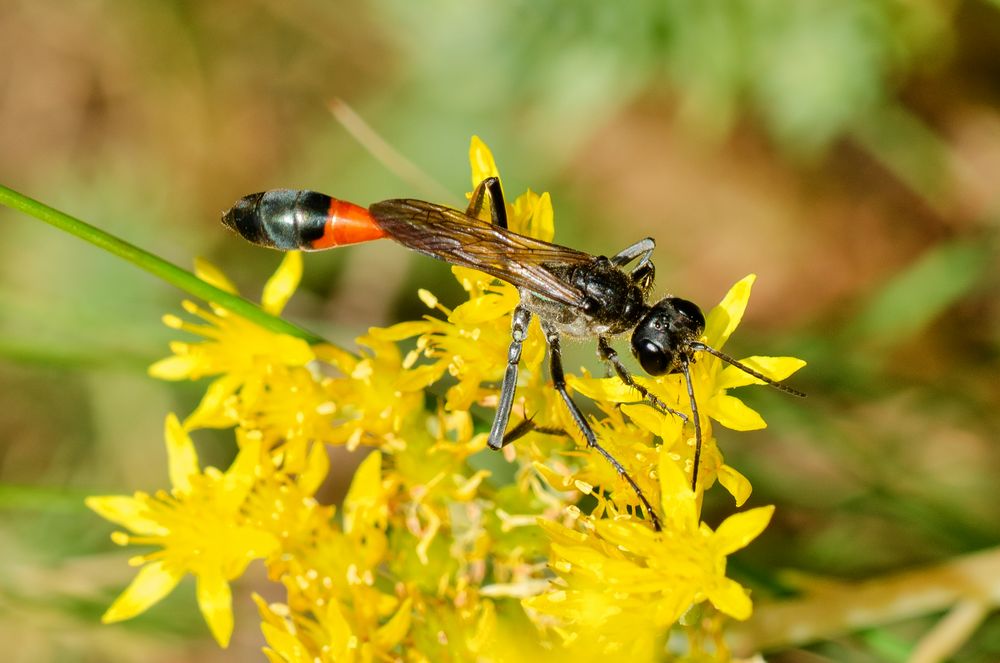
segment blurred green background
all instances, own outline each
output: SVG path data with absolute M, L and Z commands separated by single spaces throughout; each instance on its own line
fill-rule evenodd
M 734 354 L 794 354 L 811 363 L 792 383 L 811 395 L 804 402 L 759 388 L 744 395 L 771 423 L 765 432 L 719 435 L 728 462 L 751 477 L 754 504 L 778 504 L 776 519 L 758 543 L 733 561 L 738 575 L 766 595 L 778 570 L 791 568 L 822 576 L 862 578 L 993 546 L 1000 542 L 1000 400 L 997 229 L 1000 212 L 1000 3 L 995 0 L 634 1 L 242 1 L 6 0 L 0 4 L 0 181 L 189 268 L 195 255 L 209 257 L 254 298 L 281 256 L 239 242 L 218 224 L 219 214 L 245 193 L 276 187 L 313 188 L 362 203 L 411 195 L 460 206 L 470 185 L 466 151 L 473 132 L 492 146 L 510 195 L 529 187 L 553 193 L 558 241 L 596 253 L 612 253 L 644 235 L 656 237 L 659 288 L 711 306 L 745 273 L 759 274 L 748 317 L 727 349 Z M 238 607 L 234 649 L 220 653 L 208 640 L 188 584 L 141 619 L 115 627 L 96 626 L 98 616 L 133 574 L 107 539 L 110 527 L 82 507 L 82 496 L 167 486 L 161 424 L 166 411 L 190 412 L 204 386 L 157 383 L 144 368 L 169 352 L 161 314 L 179 311 L 180 292 L 31 218 L 0 210 L 0 639 L 18 644 L 5 661 L 227 661 L 259 658 L 257 618 L 246 601 Z M 342 344 L 374 326 L 424 314 L 414 290 L 426 286 L 451 304 L 459 297 L 446 266 L 378 243 L 307 257 L 305 283 L 288 316 Z M 910 643 L 933 622 L 916 620 L 769 657 L 776 661 L 902 661 Z M 327 107 L 340 97 L 423 173 L 401 178 L 352 138 Z M 1000 618 L 991 618 L 955 660 L 1000 660 Z M 227 462 L 229 435 L 197 437 L 207 462 Z M 733 510 L 725 495 L 715 494 L 706 511 L 710 523 Z M 568 365 L 592 364 L 592 348 L 579 346 Z

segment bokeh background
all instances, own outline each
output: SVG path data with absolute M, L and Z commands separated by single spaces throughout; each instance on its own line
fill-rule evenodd
M 245 193 L 276 187 L 313 188 L 362 203 L 408 195 L 461 206 L 470 184 L 466 149 L 476 133 L 494 149 L 508 193 L 547 189 L 554 197 L 558 242 L 606 255 L 647 234 L 656 237 L 659 288 L 711 306 L 745 273 L 759 274 L 748 317 L 728 349 L 734 354 L 793 354 L 811 362 L 792 383 L 810 393 L 805 402 L 757 387 L 744 395 L 770 422 L 768 430 L 736 436 L 718 432 L 727 461 L 747 474 L 756 488 L 752 504 L 778 504 L 775 522 L 758 542 L 733 561 L 742 577 L 766 594 L 784 568 L 824 577 L 864 578 L 997 545 L 1000 540 L 1000 400 L 997 229 L 1000 211 L 1000 3 L 995 0 L 774 0 L 496 1 L 168 0 L 4 0 L 0 5 L 0 181 L 189 268 L 195 255 L 215 261 L 254 299 L 281 256 L 240 243 L 217 223 L 220 213 Z M 95 621 L 133 574 L 108 540 L 109 526 L 82 507 L 82 496 L 167 486 L 161 424 L 166 411 L 190 412 L 203 386 L 159 383 L 144 374 L 174 335 L 158 319 L 177 310 L 182 294 L 131 266 L 23 215 L 0 208 L 0 636 L 14 661 L 227 661 L 259 658 L 257 618 L 244 603 L 233 649 L 219 653 L 199 618 L 190 584 L 138 620 L 109 628 Z M 345 345 L 368 327 L 419 316 L 418 286 L 458 301 L 447 267 L 385 242 L 307 257 L 305 282 L 287 315 Z M 778 661 L 904 661 L 909 646 L 932 622 L 915 620 L 772 656 Z M 339 98 L 380 134 L 396 154 L 365 148 L 329 110 Z M 1000 616 L 979 628 L 955 661 L 1000 660 Z M 228 435 L 197 437 L 205 461 L 225 464 L 233 451 Z M 706 511 L 716 523 L 733 505 L 717 494 Z M 579 346 L 567 364 L 593 365 L 592 348 Z

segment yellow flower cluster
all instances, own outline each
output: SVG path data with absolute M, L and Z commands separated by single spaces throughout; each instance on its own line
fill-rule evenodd
M 713 531 L 699 519 L 702 493 L 717 480 L 743 505 L 751 493 L 747 479 L 725 464 L 712 435 L 711 419 L 737 431 L 764 427 L 764 421 L 727 390 L 759 381 L 711 356 L 699 357 L 691 375 L 701 411 L 704 447 L 697 491 L 691 489 L 694 426 L 645 406 L 620 380 L 569 375 L 571 389 L 597 403 L 591 423 L 603 446 L 622 463 L 658 511 L 664 529 L 654 531 L 634 492 L 605 461 L 575 437 L 530 433 L 496 457 L 484 450 L 487 422 L 475 422 L 471 408 L 495 405 L 507 354 L 511 313 L 519 301 L 516 288 L 469 269 L 454 267 L 469 300 L 450 310 L 425 290 L 419 296 L 437 315 L 376 330 L 358 339 L 359 353 L 270 332 L 217 306 L 183 305 L 199 324 L 166 315 L 165 324 L 201 339 L 171 344 L 172 355 L 150 367 L 151 375 L 170 380 L 213 378 L 197 408 L 182 422 L 170 414 L 165 425 L 171 490 L 88 499 L 90 508 L 129 531 L 114 534 L 115 542 L 153 547 L 131 561 L 142 569 L 104 616 L 106 623 L 134 617 L 167 595 L 187 573 L 197 578 L 197 604 L 218 643 L 227 646 L 234 626 L 230 584 L 256 559 L 286 592 L 282 604 L 256 597 L 269 660 L 276 662 L 354 661 L 595 660 L 626 654 L 635 661 L 662 659 L 665 638 L 682 620 L 695 649 L 726 659 L 718 625 L 721 615 L 746 620 L 752 609 L 747 591 L 726 575 L 726 556 L 746 545 L 766 527 L 773 509 L 764 506 L 732 515 Z M 543 427 L 574 431 L 571 419 L 542 371 L 545 341 L 536 320 L 524 344 L 513 425 L 528 417 Z M 330 472 L 329 445 L 373 449 L 359 466 L 340 511 L 314 498 Z M 528 191 L 508 206 L 510 229 L 548 241 L 554 236 L 551 198 Z M 748 276 L 708 315 L 704 341 L 719 349 L 738 325 L 754 279 Z M 233 428 L 238 452 L 228 471 L 200 467 L 190 433 L 203 428 Z M 300 254 L 290 252 L 263 291 L 262 306 L 278 315 L 296 288 L 302 271 Z M 691 416 L 685 387 L 676 375 L 636 380 L 668 405 Z M 470 153 L 474 185 L 498 173 L 489 149 L 474 137 Z M 802 366 L 797 359 L 752 357 L 743 361 L 777 380 Z M 443 378 L 450 380 L 443 403 L 428 411 L 424 391 Z M 218 269 L 199 262 L 199 276 L 228 291 L 236 290 Z M 416 348 L 404 354 L 397 342 L 416 338 Z

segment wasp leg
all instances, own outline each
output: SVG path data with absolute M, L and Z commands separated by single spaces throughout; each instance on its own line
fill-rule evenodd
M 526 338 L 531 317 L 531 313 L 519 305 L 513 312 L 511 333 L 512 339 L 508 352 L 508 363 L 502 384 L 496 413 L 488 439 L 488 444 L 491 449 L 498 450 L 514 439 L 507 439 L 504 435 L 510 416 L 516 390 L 518 369 L 523 343 Z
M 478 218 L 484 202 L 485 193 L 489 192 L 492 223 L 504 229 L 508 228 L 507 221 L 506 208 L 499 178 L 493 176 L 485 179 L 479 183 L 473 193 L 466 211 L 467 216 Z
M 611 262 L 620 268 L 637 258 L 640 259 L 639 266 L 649 262 L 651 254 L 655 248 L 655 242 L 653 238 L 647 237 L 629 246 L 611 258 Z
M 670 414 L 680 418 L 685 422 L 689 421 L 687 415 L 668 406 L 644 387 L 636 382 L 620 360 L 618 354 L 610 344 L 606 337 L 598 337 L 598 353 L 601 359 L 612 367 L 622 382 L 639 392 L 648 403 L 665 414 Z
M 681 364 L 682 372 L 684 376 L 690 403 L 694 420 L 695 434 L 695 450 L 693 459 L 692 480 L 692 491 L 697 492 L 697 485 L 702 447 L 702 433 L 700 419 L 689 369 L 689 363 L 687 359 L 682 359 Z
M 632 488 L 643 505 L 657 531 L 661 531 L 661 524 L 658 516 L 642 491 L 620 463 L 605 449 L 598 442 L 595 434 L 587 422 L 583 414 L 570 396 L 566 388 L 566 382 L 561 359 L 561 349 L 558 331 L 546 325 L 544 328 L 549 348 L 550 358 L 550 371 L 554 387 L 566 405 L 576 425 L 584 436 L 588 445 L 602 455 L 612 466 L 616 471 Z
M 651 257 L 656 244 L 652 238 L 645 238 L 628 247 L 611 258 L 611 262 L 616 266 L 621 267 L 638 258 L 638 262 L 629 274 L 630 279 L 645 292 L 651 289 L 654 281 L 655 269 Z

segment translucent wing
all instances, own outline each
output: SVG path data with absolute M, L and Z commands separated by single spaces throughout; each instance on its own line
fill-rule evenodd
M 545 297 L 571 306 L 583 308 L 588 300 L 582 291 L 553 272 L 552 267 L 588 264 L 596 259 L 592 255 L 518 234 L 475 218 L 453 209 L 419 200 L 394 199 L 372 204 L 369 211 L 375 222 L 392 239 L 411 249 L 446 262 L 479 270 Z

